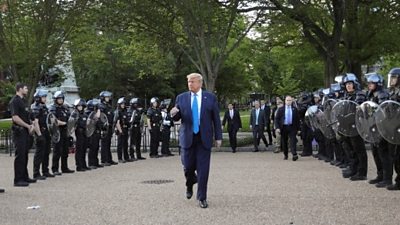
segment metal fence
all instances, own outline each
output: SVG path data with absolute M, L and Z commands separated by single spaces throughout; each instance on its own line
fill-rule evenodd
M 14 146 L 12 140 L 12 134 L 11 130 L 0 130 L 0 153 L 9 153 L 11 157 L 14 151 Z M 179 137 L 178 133 L 180 124 L 177 124 L 173 127 L 171 127 L 170 144 L 170 149 L 176 148 L 180 153 L 179 142 Z M 142 143 L 141 147 L 142 152 L 148 152 L 150 147 L 150 133 L 146 126 L 145 125 L 144 130 L 142 136 Z M 117 145 L 117 136 L 113 134 L 111 145 L 112 150 L 116 151 Z M 33 148 L 35 147 L 33 144 Z
M 10 155 L 11 157 L 14 147 L 12 140 L 12 135 L 11 130 L 6 130 L 6 129 L 4 130 L 0 130 L 0 152 L 7 153 L 11 154 Z

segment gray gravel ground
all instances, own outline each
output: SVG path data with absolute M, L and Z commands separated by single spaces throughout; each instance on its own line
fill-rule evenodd
M 309 157 L 301 158 L 297 161 L 283 161 L 283 156 L 269 151 L 256 153 L 248 152 L 241 152 L 234 154 L 227 152 L 213 152 L 208 197 L 209 209 L 200 209 L 194 199 L 188 200 L 185 197 L 184 179 L 179 156 L 128 163 L 87 172 L 67 174 L 31 185 L 27 188 L 17 188 L 12 186 L 13 172 L 13 158 L 4 154 L 0 155 L 0 186 L 6 188 L 6 192 L 0 195 L 0 225 L 35 224 L 189 224 L 305 224 L 349 224 L 353 225 L 370 224 L 400 224 L 400 192 L 391 192 L 384 189 L 378 189 L 364 181 L 353 182 L 342 178 L 339 169 Z M 161 184 L 146 184 L 141 182 L 158 179 L 175 180 L 171 183 Z M 369 179 L 375 176 L 375 167 L 372 161 L 372 155 L 369 155 Z M 39 204 L 40 209 L 30 210 L 26 207 Z M 32 153 L 29 160 L 30 172 L 32 165 Z M 74 163 L 73 157 L 70 157 L 70 166 Z

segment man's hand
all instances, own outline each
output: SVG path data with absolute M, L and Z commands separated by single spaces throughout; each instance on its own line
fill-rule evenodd
M 278 127 L 275 131 L 278 133 L 280 133 L 280 129 Z
M 31 134 L 32 135 L 34 131 L 34 125 L 29 125 L 29 129 L 28 127 L 29 134 Z
M 176 106 L 174 107 L 170 110 L 170 112 L 171 116 L 173 117 L 180 111 Z
M 63 126 L 67 124 L 68 123 L 58 120 L 57 121 L 57 125 L 59 126 Z
M 219 148 L 220 148 L 222 144 L 222 140 L 216 140 L 216 147 Z

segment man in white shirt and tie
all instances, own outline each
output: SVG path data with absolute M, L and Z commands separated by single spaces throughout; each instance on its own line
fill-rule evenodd
M 275 121 L 275 127 L 277 132 L 281 134 L 281 147 L 284 153 L 284 159 L 287 160 L 288 158 L 288 142 L 290 139 L 290 147 L 293 157 L 293 161 L 297 161 L 298 157 L 296 149 L 296 135 L 299 129 L 299 125 L 300 125 L 298 113 L 296 108 L 292 106 L 293 98 L 290 96 L 286 96 L 285 101 L 285 106 L 278 109 L 276 114 Z
M 222 130 L 226 124 L 227 122 L 227 130 L 229 134 L 229 137 L 230 145 L 232 149 L 232 153 L 236 153 L 237 143 L 237 133 L 240 128 L 242 128 L 242 125 L 240 115 L 238 110 L 234 109 L 233 104 L 232 103 L 228 104 L 228 109 L 225 113 L 222 123 Z
M 259 101 L 255 101 L 254 104 L 255 108 L 251 110 L 250 117 L 250 128 L 252 129 L 253 135 L 254 144 L 254 148 L 253 152 L 257 152 L 259 151 L 258 147 L 260 143 L 260 139 L 263 138 L 264 141 L 265 137 L 264 134 L 264 130 L 265 124 L 266 124 L 264 111 L 260 108 L 260 104 Z M 266 140 L 263 142 L 266 143 Z M 267 143 L 266 146 L 267 148 Z

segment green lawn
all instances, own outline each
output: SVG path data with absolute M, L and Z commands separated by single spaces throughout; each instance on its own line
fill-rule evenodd
M 6 120 L 8 121 L 3 120 L 1 121 L 0 122 L 0 130 L 10 130 L 11 128 L 12 123 L 11 120 Z

